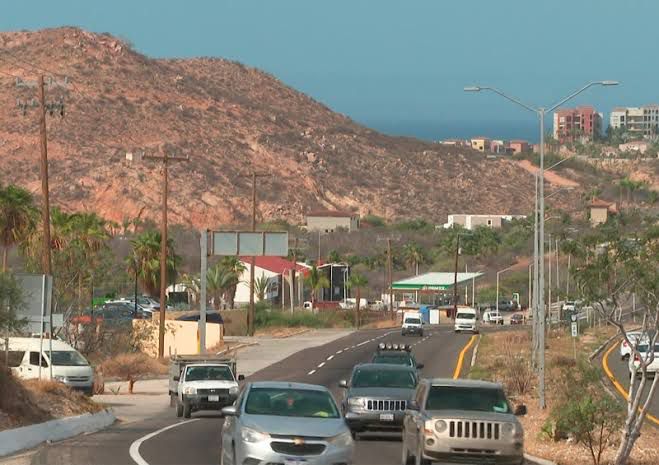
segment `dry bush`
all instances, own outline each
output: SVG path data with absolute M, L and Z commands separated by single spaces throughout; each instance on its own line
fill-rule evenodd
M 0 416 L 0 429 L 9 428 L 46 421 L 52 418 L 48 411 L 41 408 L 33 402 L 32 397 L 28 389 L 18 380 L 12 375 L 11 371 L 2 367 L 0 370 L 0 411 L 3 415 Z
M 535 375 L 531 365 L 530 354 L 528 348 L 530 345 L 530 337 L 527 331 L 519 333 L 510 334 L 503 343 L 501 351 L 502 357 L 501 363 L 502 371 L 503 383 L 506 387 L 508 393 L 512 396 L 519 396 L 527 394 L 532 387 L 535 379 Z
M 129 383 L 128 390 L 131 395 L 133 392 L 134 384 L 140 379 L 150 375 L 159 375 L 167 373 L 167 366 L 163 364 L 143 353 L 138 352 L 136 353 L 127 353 L 118 355 L 103 362 L 100 368 L 105 376 L 117 377 Z

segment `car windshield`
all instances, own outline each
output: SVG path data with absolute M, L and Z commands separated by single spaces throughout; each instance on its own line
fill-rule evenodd
M 188 381 L 213 380 L 226 381 L 234 381 L 233 375 L 229 367 L 225 366 L 191 366 L 187 368 L 185 380 Z
M 283 388 L 251 388 L 245 403 L 245 410 L 246 414 L 312 418 L 340 418 L 339 411 L 332 397 L 328 392 L 320 390 Z
M 421 324 L 421 320 L 418 318 L 406 318 L 405 321 L 406 324 Z
M 406 354 L 378 354 L 373 357 L 373 363 L 381 363 L 402 365 L 409 366 L 413 366 L 413 362 L 411 356 Z
M 425 408 L 428 410 L 452 410 L 475 411 L 502 413 L 510 413 L 511 409 L 508 403 L 504 393 L 501 389 L 487 388 L 480 388 L 456 386 L 432 386 L 428 394 Z
M 88 366 L 89 364 L 85 358 L 76 351 L 71 350 L 69 351 L 53 351 L 51 359 L 54 366 Z
M 390 388 L 407 388 L 411 389 L 415 387 L 417 382 L 416 377 L 411 371 L 394 369 L 385 370 L 365 369 L 357 369 L 352 378 L 352 387 L 361 388 L 383 387 Z
M 471 313 L 458 313 L 457 316 L 458 319 L 474 319 L 475 317 L 475 315 Z
M 637 350 L 641 353 L 645 353 L 648 352 L 649 345 L 650 344 L 646 343 L 638 346 Z M 659 352 L 659 343 L 656 343 L 654 347 L 654 353 Z

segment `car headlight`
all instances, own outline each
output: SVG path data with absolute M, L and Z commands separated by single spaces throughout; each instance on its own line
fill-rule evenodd
M 229 394 L 232 395 L 237 395 L 239 392 L 239 388 L 238 386 L 234 386 L 229 389 Z
M 444 432 L 447 428 L 447 423 L 443 420 L 439 420 L 435 422 L 435 430 L 439 433 L 440 433 Z
M 197 393 L 197 389 L 196 388 L 191 386 L 188 386 L 184 388 L 183 393 L 187 395 L 193 395 Z
M 348 398 L 348 404 L 350 408 L 358 409 L 362 409 L 365 408 L 365 398 L 355 397 L 353 398 Z
M 54 380 L 62 383 L 66 383 L 67 382 L 67 378 L 66 376 L 56 375 L 52 377 Z
M 352 435 L 350 431 L 346 431 L 331 438 L 330 438 L 328 442 L 337 447 L 346 447 L 350 446 L 353 442 Z
M 250 443 L 256 443 L 268 440 L 270 438 L 269 434 L 260 432 L 251 428 L 243 427 L 241 430 L 241 437 L 243 441 Z

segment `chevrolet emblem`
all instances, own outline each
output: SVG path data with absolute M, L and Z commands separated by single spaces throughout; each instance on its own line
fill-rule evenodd
M 295 438 L 293 441 L 294 445 L 300 446 L 305 444 L 305 440 L 302 438 Z

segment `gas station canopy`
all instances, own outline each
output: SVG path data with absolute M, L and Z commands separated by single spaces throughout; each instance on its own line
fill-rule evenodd
M 447 290 L 453 287 L 455 280 L 455 272 L 431 272 L 398 281 L 392 283 L 392 290 L 416 291 L 431 290 Z M 467 282 L 469 282 L 483 275 L 481 272 L 459 272 L 457 275 L 457 285 Z

